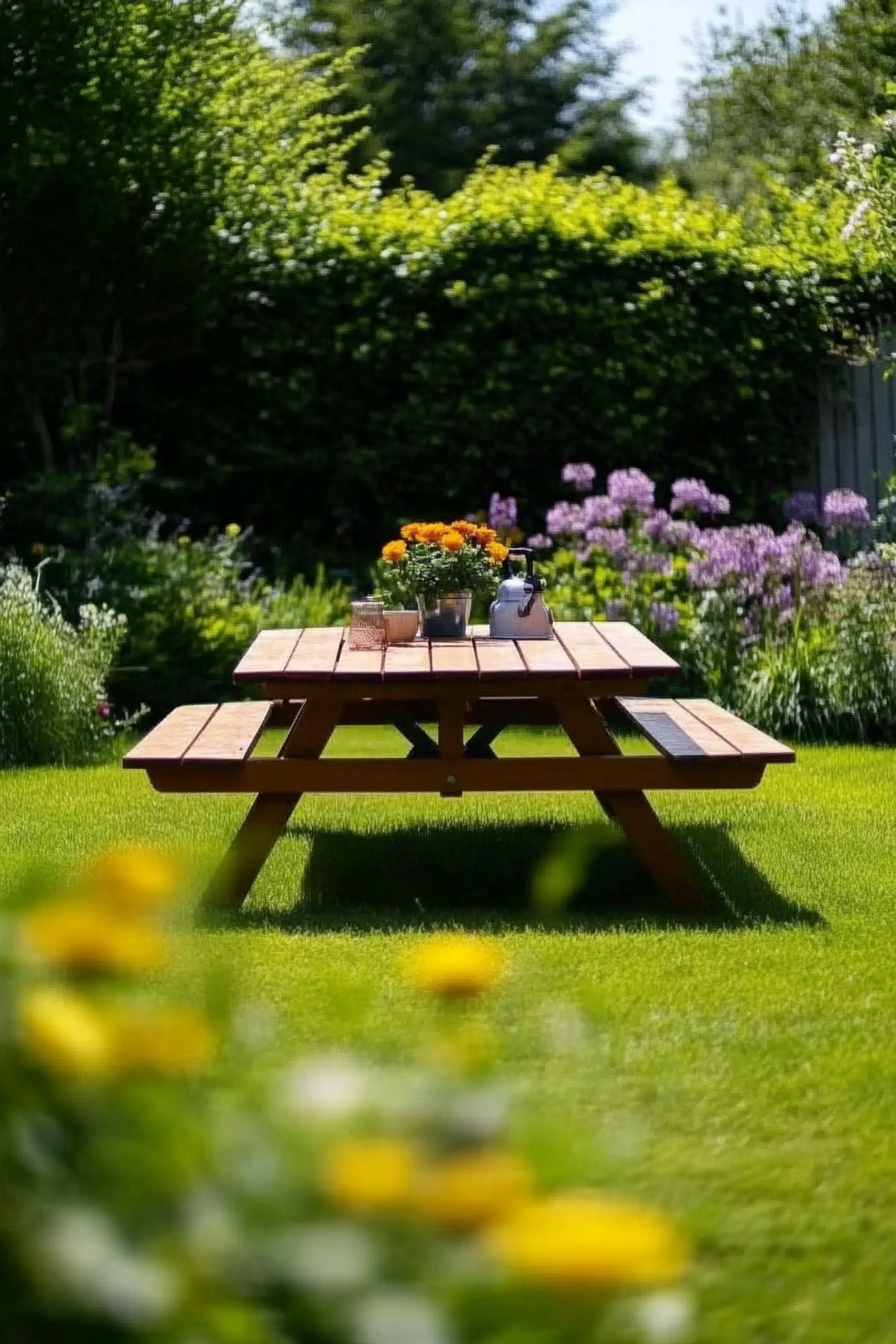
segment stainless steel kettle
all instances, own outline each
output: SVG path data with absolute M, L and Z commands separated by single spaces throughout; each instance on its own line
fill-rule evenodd
M 553 639 L 552 617 L 543 597 L 544 581 L 534 573 L 532 549 L 512 546 L 503 564 L 503 577 L 497 596 L 490 609 L 490 634 L 492 638 L 515 639 Z M 515 573 L 512 562 L 513 555 L 525 556 L 526 570 L 525 575 Z

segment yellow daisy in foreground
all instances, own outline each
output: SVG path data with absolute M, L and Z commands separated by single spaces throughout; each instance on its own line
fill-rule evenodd
M 678 1281 L 689 1268 L 690 1256 L 686 1242 L 672 1222 L 656 1209 L 586 1193 L 572 1193 L 531 1203 L 487 1233 L 487 1245 L 494 1259 L 512 1276 L 543 1283 L 569 1287 L 655 1285 Z
M 414 1203 L 415 1211 L 425 1220 L 447 1228 L 462 1230 L 484 1226 L 506 1217 L 530 1197 L 532 1181 L 528 1168 L 516 1154 L 492 1149 L 481 1149 L 456 1154 L 421 1171 Z
M 433 994 L 451 998 L 473 997 L 489 989 L 496 983 L 503 969 L 504 959 L 499 947 L 492 941 L 461 934 L 442 934 L 428 937 L 412 948 L 406 959 L 407 976 L 414 985 Z
M 82 901 L 66 899 L 44 903 L 26 914 L 22 921 L 23 942 L 27 951 L 54 965 L 77 971 L 134 972 L 157 967 L 165 960 L 167 946 L 165 938 L 159 929 L 143 920 L 129 916 L 124 918 L 97 901 Z
M 349 1212 L 361 1214 L 380 1214 L 407 1209 L 414 1185 L 416 1168 L 416 1153 L 410 1145 L 400 1140 L 384 1137 L 344 1140 L 330 1148 L 324 1156 L 321 1178 L 322 1189 L 333 1204 Z
M 55 986 L 40 986 L 23 993 L 18 1006 L 19 1035 L 23 1046 L 36 1062 L 53 1072 L 74 1077 L 95 1078 L 107 1075 L 114 1068 L 114 1037 L 104 1016 L 81 996 L 67 989 Z

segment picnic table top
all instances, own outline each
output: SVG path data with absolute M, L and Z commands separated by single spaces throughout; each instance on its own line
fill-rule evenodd
M 381 650 L 350 650 L 347 628 L 266 629 L 257 636 L 234 671 L 235 683 L 294 682 L 367 683 L 372 687 L 409 681 L 433 684 L 449 678 L 473 681 L 528 682 L 533 690 L 539 683 L 563 681 L 640 681 L 677 673 L 680 665 L 632 625 L 625 622 L 557 622 L 554 627 L 555 638 L 547 640 L 490 639 L 487 626 L 473 626 L 470 638 L 441 640 L 418 638 L 411 643 L 390 645 Z

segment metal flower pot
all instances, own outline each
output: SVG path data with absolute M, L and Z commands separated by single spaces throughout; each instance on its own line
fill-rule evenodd
M 418 597 L 418 604 L 422 633 L 425 638 L 466 638 L 472 603 L 472 593 L 467 590 L 440 595 L 436 598 L 425 599 L 422 595 Z

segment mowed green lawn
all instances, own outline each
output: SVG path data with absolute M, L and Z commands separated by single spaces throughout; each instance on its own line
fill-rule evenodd
M 233 964 L 250 994 L 275 1006 L 283 1016 L 278 1050 L 350 1043 L 398 1054 L 419 1020 L 419 1004 L 394 973 L 397 953 L 421 931 L 448 925 L 496 933 L 505 943 L 511 966 L 496 1003 L 508 1066 L 525 1079 L 532 1107 L 560 1115 L 581 1184 L 602 1177 L 608 1167 L 618 1188 L 649 1197 L 680 1216 L 697 1244 L 701 1342 L 716 1344 L 835 1344 L 896 1341 L 896 1141 L 893 1130 L 896 1093 L 896 751 L 803 748 L 797 766 L 773 768 L 755 793 L 659 795 L 658 809 L 706 870 L 713 915 L 690 927 L 669 914 L 619 837 L 603 823 L 593 832 L 588 876 L 560 922 L 547 926 L 532 912 L 532 875 L 570 828 L 593 824 L 599 816 L 590 797 L 316 798 L 303 803 L 264 871 L 244 912 L 193 937 L 209 961 Z M 2 882 L 7 889 L 37 861 L 66 869 L 105 844 L 137 839 L 191 849 L 201 871 L 220 855 L 245 810 L 245 799 L 156 795 L 142 776 L 110 768 L 19 772 L 0 775 Z M 549 1029 L 544 1006 L 582 998 L 595 1014 L 594 1040 L 584 1053 Z M 345 730 L 334 750 L 379 754 L 386 730 Z M 561 749 L 551 733 L 502 738 L 504 751 Z

